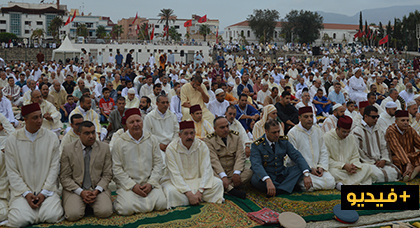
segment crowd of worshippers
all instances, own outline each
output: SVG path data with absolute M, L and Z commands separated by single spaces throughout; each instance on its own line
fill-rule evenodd
M 113 212 L 124 215 L 169 209 L 183 205 L 198 205 L 203 202 L 224 203 L 224 193 L 245 200 L 247 191 L 242 187 L 248 183 L 269 197 L 296 191 L 312 191 L 338 188 L 344 185 L 368 185 L 379 182 L 412 181 L 420 171 L 420 138 L 418 134 L 420 127 L 418 108 L 420 97 L 416 95 L 419 72 L 411 63 L 398 64 L 397 68 L 377 61 L 356 65 L 351 63 L 341 66 L 326 55 L 311 65 L 296 62 L 252 64 L 235 65 L 231 68 L 222 61 L 215 63 L 182 64 L 165 61 L 163 65 L 151 64 L 152 54 L 147 63 L 122 65 L 109 63 L 103 68 L 98 64 L 81 64 L 70 61 L 63 65 L 53 62 L 7 64 L 5 71 L 0 71 L 0 142 L 0 221 L 7 220 L 8 225 L 18 227 L 39 223 L 54 223 L 63 219 L 75 222 L 84 216 L 86 207 L 92 208 L 94 215 L 103 218 L 111 216 Z M 116 185 L 116 199 L 112 202 L 110 184 Z M 62 128 L 65 122 L 70 123 L 68 128 Z M 21 110 L 15 115 L 16 107 Z

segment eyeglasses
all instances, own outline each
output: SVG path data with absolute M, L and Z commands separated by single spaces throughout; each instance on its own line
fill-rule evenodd
M 371 115 L 367 115 L 370 117 L 374 119 L 381 117 L 378 115 L 373 115 L 375 116 Z

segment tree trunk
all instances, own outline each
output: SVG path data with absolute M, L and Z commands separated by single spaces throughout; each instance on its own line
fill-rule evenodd
M 166 39 L 168 42 L 169 36 L 169 29 L 168 25 L 169 23 L 168 22 L 169 18 L 167 18 L 166 21 L 166 30 L 167 28 L 166 33 Z M 164 35 L 165 33 L 165 27 L 164 29 Z

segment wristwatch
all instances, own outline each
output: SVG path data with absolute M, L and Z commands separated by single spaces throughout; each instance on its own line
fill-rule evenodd
M 202 195 L 204 192 L 204 190 L 200 188 L 198 190 Z
M 309 177 L 310 175 L 310 173 L 309 172 L 305 172 L 304 175 L 305 177 Z

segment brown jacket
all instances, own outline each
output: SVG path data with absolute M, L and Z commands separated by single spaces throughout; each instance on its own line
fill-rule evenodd
M 84 175 L 84 159 L 81 140 L 79 139 L 64 146 L 60 163 L 60 173 L 59 178 L 64 190 L 71 192 L 82 187 Z M 112 179 L 112 160 L 108 144 L 103 143 L 97 140 L 92 147 L 90 162 L 90 172 L 92 187 L 95 188 L 99 185 L 105 191 L 107 190 L 109 184 Z

